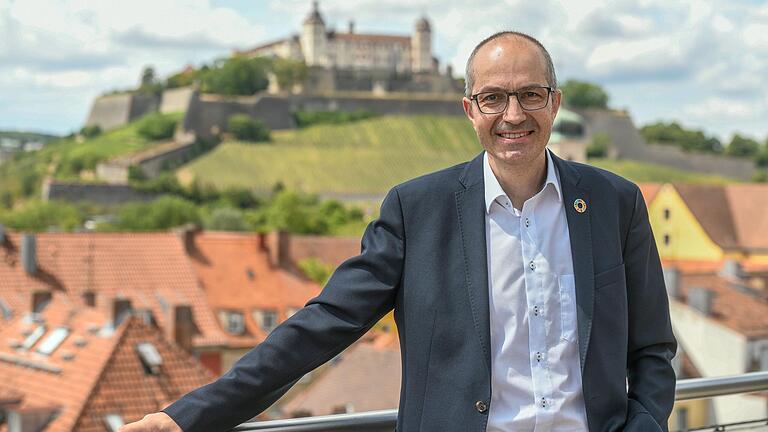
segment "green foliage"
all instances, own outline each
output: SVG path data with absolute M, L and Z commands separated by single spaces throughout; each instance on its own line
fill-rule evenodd
M 262 142 L 270 140 L 270 132 L 267 126 L 262 121 L 253 118 L 246 114 L 234 114 L 228 118 L 227 126 L 227 130 L 235 136 L 239 140 L 249 142 Z
M 754 159 L 757 166 L 761 168 L 765 168 L 768 167 L 768 144 L 763 144 L 765 145 L 760 146 L 759 152 L 757 154 Z
M 130 203 L 122 206 L 118 212 L 117 219 L 107 230 L 130 231 L 142 231 L 165 230 L 187 224 L 200 224 L 200 218 L 198 210 L 195 204 L 179 197 L 169 196 L 164 196 L 148 203 Z
M 576 108 L 607 108 L 609 97 L 606 91 L 600 86 L 596 84 L 583 81 L 573 80 L 568 80 L 560 88 L 563 94 L 563 103 L 568 106 Z
M 752 177 L 752 181 L 758 183 L 763 183 L 768 182 L 768 172 L 764 169 L 759 169 L 757 170 L 756 170 Z
M 149 140 L 162 140 L 172 138 L 178 123 L 176 116 L 158 113 L 150 113 L 138 120 L 137 127 L 137 133 L 142 137 Z
M 50 230 L 52 229 L 70 231 L 80 226 L 84 220 L 84 216 L 77 207 L 71 204 L 63 202 L 52 202 L 30 201 L 21 208 L 13 211 L 0 211 L 0 223 L 14 230 L 21 231 L 31 231 L 38 232 Z
M 133 182 L 142 181 L 147 179 L 146 175 L 140 167 L 136 165 L 132 165 L 128 167 L 128 181 Z
M 215 208 L 205 220 L 204 227 L 209 230 L 230 231 L 247 231 L 249 226 L 244 219 L 243 212 L 238 209 L 230 207 L 222 207 L 218 208 Z
M 84 126 L 80 131 L 80 135 L 81 135 L 86 138 L 93 138 L 101 134 L 102 132 L 101 128 L 97 125 L 93 125 L 91 126 Z
M 295 85 L 304 83 L 308 75 L 308 66 L 302 61 L 298 61 L 289 59 L 279 58 L 274 60 L 271 68 L 277 79 L 277 82 L 280 89 L 290 91 Z
M 201 75 L 201 91 L 208 93 L 214 93 L 226 95 L 251 95 L 268 87 L 267 71 L 270 65 L 268 59 L 259 57 L 253 58 L 242 56 L 235 56 L 219 62 Z
M 759 145 L 756 140 L 742 136 L 738 134 L 735 134 L 726 149 L 725 153 L 732 156 L 749 157 L 753 157 L 758 155 L 759 149 Z
M 331 234 L 336 229 L 348 223 L 362 219 L 362 212 L 356 209 L 347 210 L 341 203 L 333 200 L 321 202 L 317 195 L 299 193 L 292 191 L 284 190 L 275 194 L 262 210 L 260 217 L 252 215 L 250 220 L 258 231 L 266 231 L 279 230 L 301 234 Z
M 335 124 L 348 123 L 371 118 L 376 117 L 378 114 L 368 111 L 356 111 L 352 112 L 346 111 L 298 111 L 293 115 L 299 127 L 307 127 L 320 124 Z
M 640 133 L 647 142 L 668 145 L 678 146 L 686 151 L 713 153 L 722 153 L 722 145 L 718 139 L 714 137 L 705 135 L 703 131 L 699 130 L 689 130 L 684 128 L 677 122 L 659 122 L 646 125 L 640 129 Z
M 205 73 L 208 69 L 206 66 L 205 69 L 199 71 L 191 67 L 188 67 L 182 71 L 173 75 L 169 76 L 166 80 L 165 85 L 166 88 L 170 89 L 174 88 L 190 86 L 200 79 L 201 74 Z
M 325 263 L 316 258 L 308 258 L 298 262 L 298 266 L 301 272 L 309 279 L 321 285 L 325 285 L 332 274 L 334 269 L 333 266 Z
M 719 175 L 709 175 L 690 172 L 653 164 L 627 160 L 596 159 L 588 161 L 592 165 L 608 170 L 637 183 L 647 182 L 668 183 L 688 183 L 711 184 L 724 184 L 736 182 L 736 180 Z
M 603 158 L 607 156 L 608 150 L 612 143 L 610 136 L 604 133 L 596 133 L 593 138 L 592 141 L 586 150 L 587 156 L 588 159 Z

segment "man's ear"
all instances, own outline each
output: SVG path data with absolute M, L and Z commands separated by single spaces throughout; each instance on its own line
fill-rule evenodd
M 473 120 L 473 116 L 472 107 L 472 101 L 466 97 L 462 97 L 462 103 L 463 109 L 468 119 Z
M 556 117 L 557 114 L 562 101 L 562 92 L 560 89 L 556 89 L 553 93 L 552 96 L 553 100 L 552 101 L 552 118 Z

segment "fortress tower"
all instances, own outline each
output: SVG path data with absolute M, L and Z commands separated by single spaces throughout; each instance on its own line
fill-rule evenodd
M 433 70 L 433 65 L 431 41 L 431 27 L 429 21 L 425 16 L 416 21 L 414 32 L 411 38 L 411 69 L 413 73 L 430 72 Z
M 304 60 L 308 66 L 326 66 L 328 62 L 327 43 L 327 34 L 325 24 L 323 19 L 319 12 L 318 1 L 313 1 L 313 8 L 303 23 L 300 39 L 303 52 Z

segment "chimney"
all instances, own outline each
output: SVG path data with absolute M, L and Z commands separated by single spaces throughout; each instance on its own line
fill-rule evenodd
M 84 304 L 89 307 L 95 307 L 96 303 L 96 293 L 93 291 L 89 290 L 84 292 L 83 291 L 82 297 Z
M 354 21 L 352 20 L 350 20 L 348 26 L 349 32 L 348 30 L 349 34 L 353 34 L 354 32 Z
M 187 305 L 177 305 L 174 309 L 174 339 L 178 345 L 190 353 L 192 349 L 192 342 L 193 336 L 197 333 L 197 329 L 193 319 L 193 314 L 191 306 Z
M 727 278 L 736 279 L 740 279 L 745 278 L 746 274 L 742 267 L 740 262 L 736 260 L 732 259 L 726 259 L 723 264 L 723 267 L 721 268 L 720 275 Z
M 709 317 L 712 313 L 712 304 L 714 297 L 714 292 L 708 289 L 701 287 L 689 287 L 688 294 L 688 304 L 695 309 Z
M 4 225 L 0 224 L 0 245 L 3 245 L 5 242 L 5 229 Z
M 663 267 L 663 276 L 669 299 L 678 299 L 680 296 L 679 288 L 680 280 L 680 272 L 677 268 L 673 267 Z
M 132 311 L 132 307 L 130 299 L 118 298 L 113 299 L 112 320 L 114 328 L 117 328 L 125 319 L 129 317 Z
M 288 267 L 290 259 L 290 234 L 283 231 L 276 231 L 268 234 L 267 243 L 267 249 L 269 257 L 269 261 L 272 266 L 285 268 Z
M 185 250 L 188 254 L 195 250 L 195 236 L 200 232 L 200 228 L 193 224 L 187 224 L 178 231 L 182 239 Z
M 32 313 L 41 313 L 45 307 L 51 300 L 52 296 L 51 292 L 47 291 L 37 291 L 32 294 Z
M 37 271 L 36 242 L 36 237 L 32 234 L 24 234 L 22 237 L 21 254 L 23 267 L 27 274 L 34 275 Z

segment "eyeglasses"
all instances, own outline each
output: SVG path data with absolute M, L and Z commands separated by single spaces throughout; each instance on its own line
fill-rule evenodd
M 548 105 L 549 95 L 555 90 L 551 87 L 541 86 L 524 87 L 514 92 L 499 91 L 483 92 L 471 96 L 470 99 L 475 101 L 480 111 L 485 114 L 497 114 L 503 112 L 507 109 L 509 102 L 509 97 L 515 96 L 521 107 L 525 111 L 532 111 L 544 108 Z

